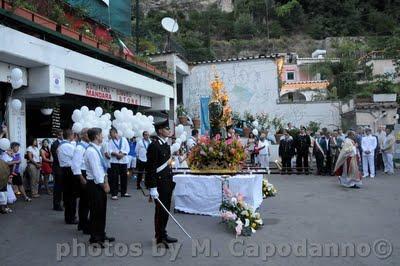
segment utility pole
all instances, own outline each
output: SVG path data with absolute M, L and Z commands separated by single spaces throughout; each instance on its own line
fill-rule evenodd
M 139 19 L 140 15 L 140 11 L 139 0 L 136 0 L 136 54 L 139 54 L 139 35 L 140 29 L 139 25 L 140 17 Z
M 268 43 L 270 38 L 269 23 L 269 0 L 265 0 L 266 10 L 266 21 L 267 33 L 267 37 Z

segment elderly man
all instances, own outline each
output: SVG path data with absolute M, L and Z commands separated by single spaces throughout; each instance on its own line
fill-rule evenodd
M 377 140 L 371 133 L 371 129 L 367 127 L 365 131 L 366 135 L 362 138 L 361 142 L 362 154 L 363 176 L 364 178 L 369 176 L 372 178 L 376 177 L 375 176 L 375 167 L 374 156 L 375 150 L 377 146 Z
M 394 174 L 393 159 L 394 148 L 395 140 L 394 134 L 392 132 L 391 128 L 386 128 L 386 134 L 385 138 L 383 142 L 382 149 L 384 165 L 384 169 L 385 173 L 390 175 Z

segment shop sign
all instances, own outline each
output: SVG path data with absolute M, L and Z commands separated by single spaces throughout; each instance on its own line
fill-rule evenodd
M 82 81 L 75 80 L 67 78 L 66 81 L 66 93 L 84 96 L 103 100 L 112 101 L 123 103 L 131 105 L 138 105 L 147 107 L 151 107 L 151 97 L 138 95 L 131 92 L 126 91 L 95 84 Z

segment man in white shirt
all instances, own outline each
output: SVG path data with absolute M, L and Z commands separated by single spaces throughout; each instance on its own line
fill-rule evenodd
M 366 134 L 362 139 L 361 142 L 362 154 L 363 176 L 364 178 L 369 176 L 369 173 L 371 178 L 375 178 L 375 172 L 374 153 L 377 146 L 377 138 L 371 134 L 371 130 L 372 129 L 368 128 L 365 130 Z M 368 171 L 369 168 L 369 172 Z
M 73 154 L 74 156 L 75 146 L 71 142 L 74 136 L 72 130 L 68 129 L 63 132 L 63 136 L 64 140 L 60 142 L 57 151 L 60 166 L 62 175 L 63 184 L 64 215 L 66 224 L 77 224 L 78 222 L 76 218 L 76 204 L 77 196 L 79 188 L 79 181 L 75 178 L 71 169 Z
M 394 147 L 395 141 L 395 137 L 393 133 L 392 134 L 392 129 L 388 127 L 387 129 L 386 127 L 386 135 L 383 142 L 382 147 L 383 158 L 384 164 L 384 172 L 387 174 L 392 175 L 394 174 L 393 159 Z
M 104 241 L 115 241 L 115 238 L 111 237 L 107 237 L 105 232 L 106 222 L 107 195 L 110 191 L 110 187 L 107 178 L 107 167 L 104 156 L 101 151 L 103 138 L 101 128 L 93 128 L 88 130 L 88 137 L 91 142 L 84 155 L 84 159 L 87 177 L 87 186 L 89 202 L 90 219 L 89 222 L 89 230 L 91 236 L 89 242 L 92 244 L 97 244 L 104 248 Z
M 80 142 L 79 140 L 74 151 L 71 168 L 76 180 L 80 180 L 79 198 L 78 213 L 79 218 L 78 229 L 79 231 L 82 230 L 84 234 L 89 234 L 89 207 L 87 191 L 86 182 L 87 184 L 86 177 L 86 169 L 84 160 L 84 156 L 85 152 L 89 145 L 89 141 L 87 133 L 89 129 L 85 128 L 81 131 L 80 136 Z
M 144 175 L 143 172 L 144 172 L 146 168 L 147 158 L 147 150 L 151 142 L 149 138 L 149 134 L 146 130 L 143 133 L 143 138 L 138 140 L 136 145 L 137 165 L 136 164 L 138 173 L 137 178 L 137 189 L 140 190 L 141 188 L 141 183 Z
M 191 136 L 187 141 L 187 147 L 188 153 L 197 143 L 199 135 L 199 131 L 197 129 L 193 129 L 191 135 Z
M 259 151 L 258 158 L 259 161 L 262 169 L 263 167 L 269 171 L 269 146 L 270 146 L 269 142 L 266 138 L 266 134 L 264 133 L 263 132 L 260 136 L 260 138 L 257 147 L 258 153 Z
M 121 197 L 130 197 L 130 194 L 127 193 L 127 168 L 129 161 L 128 155 L 130 150 L 128 141 L 125 138 L 118 136 L 118 132 L 115 128 L 111 128 L 110 133 L 110 139 L 108 143 L 108 150 L 110 157 L 111 168 L 110 172 L 111 174 L 110 179 L 110 183 L 111 195 L 113 200 L 117 200 L 118 188 L 118 184 L 120 179 L 121 189 Z

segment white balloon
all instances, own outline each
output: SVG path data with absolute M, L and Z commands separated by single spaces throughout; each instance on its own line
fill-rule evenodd
M 107 113 L 105 115 L 107 118 L 107 120 L 111 120 L 111 114 Z
M 136 114 L 137 117 L 141 117 L 142 115 L 142 113 L 138 112 Z
M 107 139 L 109 134 L 109 130 L 106 130 L 102 129 L 102 134 L 104 139 Z
M 171 147 L 171 153 L 173 153 L 179 151 L 181 145 L 178 143 L 174 143 Z
M 81 111 L 77 109 L 76 108 L 73 112 L 72 116 L 72 120 L 75 122 L 78 122 L 82 117 Z
M 127 115 L 128 113 L 129 117 L 133 117 L 133 111 L 132 110 L 128 110 Z
M 80 133 L 82 131 L 83 127 L 83 125 L 81 123 L 77 122 L 75 123 L 74 123 L 72 127 L 72 131 L 75 133 Z
M 256 120 L 252 122 L 252 125 L 257 128 L 259 125 L 258 121 Z
M 104 128 L 108 127 L 107 126 L 107 123 L 104 121 L 102 120 L 98 122 L 98 127 L 103 129 Z
M 81 110 L 82 113 L 85 113 L 89 112 L 89 108 L 86 106 L 82 106 L 80 110 Z
M 154 117 L 150 115 L 150 116 L 147 117 L 150 122 L 153 122 L 154 121 Z
M 128 109 L 125 107 L 124 106 L 121 110 L 121 112 L 126 113 L 127 113 Z
M 125 136 L 126 137 L 130 139 L 134 136 L 134 132 L 132 130 L 128 129 L 125 133 L 126 133 Z
M 21 69 L 17 68 L 13 68 L 11 72 L 11 80 L 13 81 L 17 81 L 22 79 L 23 73 Z
M 103 109 L 101 107 L 97 107 L 96 106 L 95 111 L 96 116 L 101 117 L 103 113 Z
M 185 142 L 187 138 L 186 134 L 182 134 L 179 138 L 180 138 L 182 142 Z
M 122 130 L 117 130 L 118 134 L 118 136 L 123 136 L 123 134 Z
M 22 106 L 22 104 L 20 100 L 18 99 L 13 99 L 11 102 L 11 106 L 13 110 L 17 111 L 21 110 Z
M 257 129 L 253 129 L 252 131 L 253 135 L 257 136 L 259 132 L 258 131 Z
M 182 142 L 183 141 L 179 138 L 177 138 L 176 140 L 176 144 L 177 143 L 181 144 Z
M 177 130 L 175 134 L 179 137 L 184 131 L 184 126 L 181 124 L 177 126 Z
M 6 138 L 1 138 L 0 141 L 0 149 L 4 151 L 8 150 L 9 148 L 10 150 L 10 140 L 9 140 Z
M 73 113 L 71 117 L 71 118 L 73 122 L 78 122 L 79 120 L 79 119 L 76 114 Z
M 121 111 L 117 110 L 114 112 L 114 116 L 117 120 L 121 118 Z
M 23 83 L 23 80 L 21 79 L 17 80 L 11 80 L 11 84 L 13 89 L 17 89 L 21 87 L 22 87 Z

